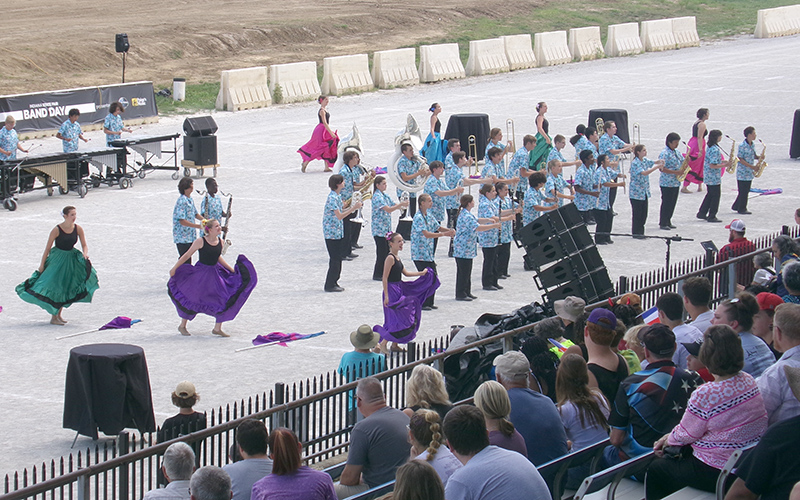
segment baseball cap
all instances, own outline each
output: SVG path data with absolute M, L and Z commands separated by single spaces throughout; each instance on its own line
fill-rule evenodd
M 774 311 L 777 306 L 784 303 L 783 299 L 779 296 L 775 294 L 767 292 L 760 292 L 756 297 L 758 305 L 760 310 Z
M 740 232 L 744 232 L 746 230 L 746 226 L 744 221 L 740 219 L 734 219 L 731 223 L 725 226 L 726 229 L 730 229 L 734 231 Z
M 579 316 L 583 314 L 586 303 L 582 298 L 572 296 L 568 296 L 564 299 L 555 301 L 553 305 L 556 315 L 568 321 L 576 321 Z
M 587 322 L 591 323 L 606 329 L 613 330 L 616 328 L 617 323 L 617 319 L 613 312 L 603 308 L 595 308 L 590 314 L 587 320 Z
M 183 399 L 187 399 L 196 396 L 196 388 L 191 382 L 187 381 L 181 381 L 177 386 L 173 394 L 177 397 Z
M 656 355 L 662 356 L 674 354 L 675 349 L 675 336 L 671 329 L 665 324 L 657 323 L 641 330 L 638 335 L 639 339 L 643 346 Z
M 527 376 L 530 371 L 530 365 L 528 360 L 522 352 L 518 351 L 510 351 L 495 358 L 493 364 L 501 375 L 513 378 L 520 378 L 524 375 Z
M 696 342 L 685 343 L 681 343 L 684 347 L 689 353 L 691 355 L 695 357 L 699 357 L 699 352 L 702 345 L 702 341 L 694 341 Z

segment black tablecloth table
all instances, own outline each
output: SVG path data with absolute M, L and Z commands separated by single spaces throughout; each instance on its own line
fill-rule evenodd
M 796 158 L 800 157 L 800 110 L 796 110 L 794 114 L 792 133 L 790 145 L 790 158 L 796 159 Z
M 66 378 L 63 427 L 74 430 L 83 435 L 97 439 L 99 430 L 108 435 L 117 435 L 125 428 L 135 428 L 142 432 L 151 432 L 156 430 L 149 377 L 143 349 L 138 346 L 122 344 L 88 344 L 71 349 Z
M 628 122 L 628 115 L 626 110 L 622 109 L 592 109 L 589 113 L 588 125 L 586 126 L 594 127 L 597 118 L 603 118 L 604 121 L 614 121 L 616 124 L 618 129 L 616 135 L 626 143 L 631 143 L 630 138 Z M 603 135 L 604 131 L 598 131 L 599 135 Z
M 474 113 L 472 114 L 459 114 L 451 115 L 448 121 L 444 139 L 457 138 L 460 140 L 461 150 L 468 154 L 469 136 L 474 135 L 476 140 L 477 156 L 476 161 L 480 161 L 484 158 L 485 148 L 488 143 L 490 128 L 489 119 L 488 114 Z

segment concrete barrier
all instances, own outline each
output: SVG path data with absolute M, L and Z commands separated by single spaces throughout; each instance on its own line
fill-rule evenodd
M 374 83 L 369 70 L 369 63 L 367 54 L 357 54 L 344 56 L 328 57 L 323 59 L 323 78 L 321 88 L 323 94 L 330 95 L 340 95 L 346 92 L 356 92 L 369 90 L 374 88 Z
M 420 53 L 419 74 L 421 82 L 434 82 L 443 80 L 464 78 L 466 76 L 464 67 L 460 58 L 458 44 L 452 43 L 450 44 L 428 45 L 420 45 Z
M 602 45 L 599 25 L 594 27 L 574 28 L 569 30 L 569 48 L 573 61 L 579 61 L 596 59 L 604 57 L 605 53 Z
M 537 33 L 534 36 L 534 53 L 539 66 L 548 66 L 568 63 L 572 61 L 572 57 L 567 42 L 567 35 L 566 31 L 555 31 L 551 32 Z
M 671 19 L 663 19 L 659 20 L 641 21 L 640 33 L 640 37 L 646 51 L 660 51 L 677 49 L 677 43 L 673 31 Z
M 800 4 L 769 9 L 762 9 L 758 11 L 755 33 L 755 38 L 766 38 L 791 35 L 800 33 Z
M 420 79 L 415 59 L 416 53 L 414 48 L 403 48 L 394 50 L 378 51 L 374 53 L 373 58 L 372 78 L 375 84 L 378 88 L 387 88 L 413 85 L 418 84 Z
M 275 90 L 279 85 L 281 89 L 281 103 L 287 103 L 296 102 L 316 99 L 321 93 L 320 87 L 317 77 L 317 67 L 316 62 L 312 61 L 275 65 L 269 66 L 269 86 L 273 96 L 275 95 Z
M 216 102 L 216 109 L 234 111 L 264 107 L 269 106 L 272 102 L 269 88 L 267 84 L 267 67 L 254 67 L 248 68 L 222 71 L 220 90 Z
M 676 42 L 678 48 L 693 47 L 699 46 L 700 44 L 699 38 L 696 27 L 696 18 L 693 16 L 686 16 L 688 17 L 672 18 L 672 29 Z
M 609 25 L 608 30 L 605 51 L 606 56 L 613 57 L 625 56 L 643 53 L 644 49 L 642 42 L 639 36 L 639 26 L 636 22 L 613 25 Z
M 494 39 L 474 40 L 469 42 L 469 55 L 465 71 L 467 76 L 476 76 L 500 73 L 510 71 L 509 62 L 505 53 L 505 48 L 503 40 L 499 38 Z
M 533 68 L 537 66 L 537 62 L 533 50 L 532 40 L 530 34 L 518 34 L 520 35 L 501 36 L 504 43 L 505 53 L 508 60 L 510 70 L 515 70 Z

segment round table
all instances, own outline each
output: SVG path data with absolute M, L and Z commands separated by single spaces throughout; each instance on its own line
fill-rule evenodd
M 472 156 L 469 151 L 469 136 L 475 135 L 476 153 L 476 161 L 481 161 L 484 157 L 485 149 L 489 139 L 490 128 L 488 115 L 480 113 L 471 113 L 469 114 L 455 114 L 450 116 L 444 137 L 445 141 L 451 138 L 457 138 L 460 142 L 461 148 L 468 156 Z
M 588 126 L 595 127 L 597 117 L 601 118 L 605 121 L 614 121 L 617 126 L 617 136 L 626 143 L 630 143 L 630 139 L 627 110 L 622 109 L 591 109 L 589 115 Z M 598 134 L 601 135 L 605 132 L 599 129 Z

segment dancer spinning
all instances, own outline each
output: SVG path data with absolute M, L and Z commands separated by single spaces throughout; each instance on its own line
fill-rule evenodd
M 381 351 L 388 353 L 387 345 L 389 340 L 394 341 L 391 350 L 395 352 L 405 351 L 398 345 L 407 343 L 415 338 L 420 325 L 422 304 L 428 297 L 434 294 L 440 283 L 435 273 L 429 269 L 415 272 L 405 269 L 398 255 L 404 244 L 404 239 L 400 233 L 391 233 L 387 236 L 390 252 L 384 264 L 383 279 L 383 299 L 384 325 L 375 325 L 374 331 L 381 335 Z M 410 277 L 420 277 L 413 281 L 405 282 L 401 279 L 403 275 Z
M 329 127 L 330 118 L 330 114 L 326 109 L 330 99 L 322 94 L 318 99 L 320 106 L 318 113 L 319 124 L 315 128 L 309 141 L 297 150 L 303 159 L 301 166 L 301 171 L 305 172 L 309 162 L 313 160 L 321 159 L 326 162 L 325 172 L 330 172 L 338 157 L 338 148 L 339 138 L 336 132 Z
M 221 255 L 223 244 L 221 237 L 222 228 L 216 219 L 203 219 L 202 224 L 204 236 L 196 240 L 169 271 L 168 293 L 176 308 L 181 321 L 178 331 L 185 336 L 189 336 L 186 323 L 200 313 L 215 317 L 216 323 L 211 333 L 225 338 L 230 336 L 222 330 L 222 323 L 234 319 L 257 283 L 257 275 L 252 263 L 243 255 L 238 256 L 235 269 L 228 264 Z M 193 266 L 183 264 L 190 260 L 194 252 L 199 252 L 199 262 Z
M 432 113 L 430 123 L 430 131 L 420 152 L 421 155 L 424 156 L 429 164 L 435 161 L 439 161 L 444 162 L 447 151 L 447 143 L 442 140 L 440 133 L 441 123 L 438 117 L 442 110 L 441 106 L 437 103 L 433 103 L 428 111 Z
M 75 207 L 67 206 L 62 211 L 64 222 L 60 223 L 50 232 L 47 244 L 39 267 L 29 279 L 16 287 L 16 292 L 22 300 L 40 306 L 51 314 L 50 324 L 64 325 L 68 322 L 61 315 L 63 308 L 77 302 L 91 302 L 93 294 L 99 287 L 96 273 L 90 262 L 84 231 L 75 222 L 77 215 Z M 80 238 L 82 251 L 73 248 Z
M 689 164 L 691 171 L 686 177 L 683 184 L 682 193 L 691 193 L 688 187 L 691 183 L 698 184 L 698 192 L 702 192 L 702 186 L 704 179 L 704 165 L 706 150 L 705 137 L 709 133 L 705 122 L 709 117 L 709 110 L 706 108 L 700 108 L 696 114 L 698 119 L 694 124 L 692 128 L 692 137 L 689 141 L 688 145 L 689 151 Z

